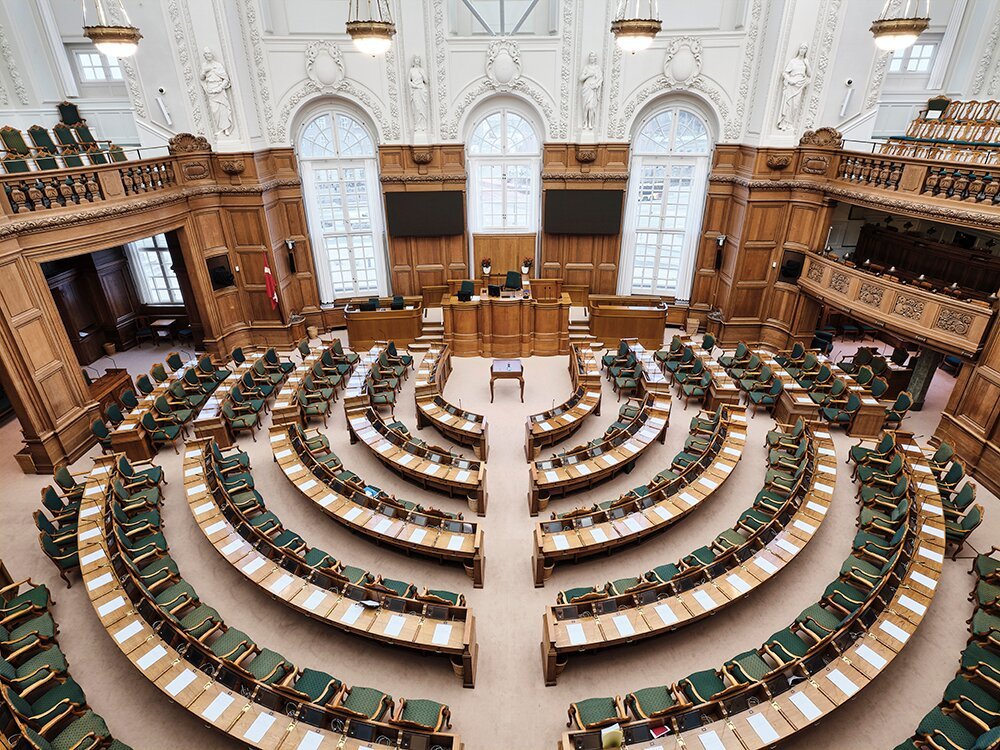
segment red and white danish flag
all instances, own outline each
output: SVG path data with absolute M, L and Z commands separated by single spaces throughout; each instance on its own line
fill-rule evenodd
M 267 294 L 271 302 L 272 310 L 277 309 L 278 305 L 277 287 L 276 282 L 269 265 L 267 253 L 265 251 L 264 256 L 264 276 Z

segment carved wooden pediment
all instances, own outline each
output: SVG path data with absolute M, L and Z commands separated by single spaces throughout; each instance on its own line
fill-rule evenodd
M 212 148 L 211 144 L 205 137 L 188 133 L 180 133 L 169 140 L 169 149 L 171 153 L 182 154 L 190 153 L 211 152 Z

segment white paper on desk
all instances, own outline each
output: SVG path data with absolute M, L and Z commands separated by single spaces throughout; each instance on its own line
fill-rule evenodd
M 696 590 L 692 592 L 692 594 L 695 600 L 707 611 L 716 608 L 718 605 L 708 592 L 704 590 Z
M 431 475 L 436 475 L 439 469 L 439 465 L 435 463 L 431 463 L 423 469 L 425 473 Z
M 307 492 L 317 485 L 316 479 L 310 479 L 305 482 L 297 486 L 303 492 Z
M 820 492 L 831 494 L 833 493 L 833 487 L 818 482 L 814 484 L 814 490 Z
M 138 633 L 142 631 L 142 624 L 139 620 L 134 620 L 125 627 L 121 629 L 114 634 L 114 637 L 117 643 L 122 644 L 130 638 Z
M 357 622 L 357 621 L 364 610 L 363 606 L 357 603 L 352 603 L 340 618 L 340 621 L 346 624 L 351 625 Z
M 753 714 L 747 717 L 747 722 L 762 741 L 769 744 L 778 740 L 779 735 L 763 714 Z
M 587 639 L 582 625 L 578 623 L 568 623 L 566 627 L 569 640 L 572 645 L 581 645 L 587 643 Z
M 716 470 L 725 474 L 727 474 L 731 472 L 733 468 L 732 466 L 720 462 L 716 462 L 713 467 Z
M 925 533 L 931 536 L 938 538 L 944 538 L 945 534 L 941 529 L 931 526 L 928 524 L 923 524 L 921 528 L 922 533 Z
M 554 545 L 556 549 L 561 551 L 569 549 L 569 543 L 565 535 L 561 534 L 557 534 L 552 537 Z
M 86 488 L 84 495 L 89 496 L 100 494 L 104 491 L 104 487 L 100 485 L 97 485 Z M 97 512 L 96 508 L 93 512 Z
M 686 492 L 682 492 L 679 496 L 684 501 L 691 506 L 697 505 L 700 501 L 698 498 Z
M 849 697 L 855 694 L 860 688 L 854 683 L 839 670 L 835 668 L 828 673 L 828 678 L 845 696 Z
M 327 597 L 327 593 L 321 590 L 314 590 L 303 603 L 303 607 L 312 612 L 314 612 L 318 607 Z
M 790 700 L 793 704 L 808 721 L 812 721 L 821 715 L 821 711 L 819 709 L 806 694 L 799 692 L 793 692 L 790 696 Z
M 362 514 L 363 509 L 359 507 L 353 507 L 344 514 L 344 519 L 349 522 L 353 522 L 358 516 Z
M 98 614 L 103 617 L 120 608 L 125 605 L 125 599 L 119 596 L 98 607 Z
M 607 454 L 600 457 L 605 464 L 609 466 L 613 466 L 617 464 L 619 460 L 616 456 Z
M 896 640 L 904 644 L 908 641 L 910 634 L 890 621 L 885 620 L 879 623 L 879 628 Z
M 101 533 L 100 529 L 94 528 L 80 533 L 79 537 L 80 541 L 86 541 L 90 539 L 100 535 Z
M 290 574 L 284 574 L 278 579 L 268 588 L 274 595 L 280 595 L 288 585 L 292 582 L 293 578 Z
M 166 649 L 161 645 L 157 645 L 137 660 L 138 666 L 144 671 L 154 664 L 166 655 Z
M 544 473 L 545 477 L 548 482 L 554 482 L 558 481 L 558 474 L 554 471 L 545 471 Z
M 823 464 L 818 464 L 817 469 L 821 472 L 827 474 L 831 474 L 836 475 L 836 469 L 832 467 L 827 466 Z
M 629 442 L 620 446 L 621 449 L 631 454 L 636 453 L 638 449 L 633 443 Z
M 670 519 L 674 516 L 666 508 L 661 505 L 657 505 L 652 508 L 653 512 L 665 521 Z
M 704 750 L 726 750 L 724 744 L 715 731 L 711 730 L 697 736 Z
M 934 493 L 938 493 L 938 486 L 933 484 L 923 482 L 916 484 L 918 488 L 927 492 Z
M 243 572 L 248 575 L 252 575 L 265 565 L 265 558 L 259 555 L 242 567 Z
M 100 548 L 94 552 L 80 558 L 81 565 L 89 565 L 105 557 L 104 549 Z
M 457 551 L 461 549 L 463 545 L 464 541 L 463 537 L 458 535 L 451 535 L 448 541 L 447 546 L 448 550 Z
M 204 528 L 204 532 L 208 537 L 222 530 L 226 529 L 228 525 L 226 521 L 222 520 L 214 523 Z
M 402 465 L 407 465 L 414 460 L 414 456 L 411 454 L 404 454 L 398 458 L 398 462 Z
M 268 714 L 260 714 L 257 717 L 242 737 L 252 742 L 259 742 L 271 727 L 275 721 L 275 717 Z
M 729 455 L 740 457 L 741 455 L 741 451 L 728 446 L 723 449 L 723 452 Z
M 754 564 L 766 573 L 772 575 L 778 571 L 778 567 L 765 558 L 760 556 L 754 557 Z
M 202 716 L 211 722 L 216 721 L 235 700 L 229 693 L 219 693 L 213 700 L 206 709 L 202 712 Z
M 457 473 L 455 477 L 455 481 L 460 482 L 467 482 L 471 475 L 470 471 L 466 470 L 462 470 Z
M 935 590 L 937 583 L 936 581 L 925 575 L 916 571 L 912 571 L 910 575 L 911 579 L 915 581 L 922 586 L 931 590 Z
M 612 620 L 617 630 L 622 637 L 628 637 L 635 634 L 635 629 L 628 617 L 624 615 L 617 615 L 612 617 Z
M 392 447 L 390 443 L 386 442 L 383 442 L 375 446 L 374 446 L 377 451 L 381 453 L 385 453 Z
M 190 669 L 186 669 L 165 686 L 164 691 L 175 697 L 196 679 L 196 672 Z
M 317 502 L 319 505 L 324 508 L 331 504 L 337 497 L 333 494 L 328 494 Z
M 624 519 L 624 523 L 628 529 L 634 533 L 638 533 L 642 531 L 643 527 L 634 516 L 629 516 Z
M 827 508 L 813 501 L 806 502 L 806 507 L 821 515 L 825 516 L 827 512 Z
M 197 475 L 203 473 L 204 469 L 202 466 L 197 466 L 186 470 L 184 474 L 185 477 L 189 477 Z
M 207 502 L 193 509 L 196 516 L 206 513 L 216 507 L 215 502 Z
M 669 626 L 678 622 L 678 618 L 667 603 L 662 603 L 655 606 L 654 610 L 665 625 Z
M 751 587 L 740 577 L 734 573 L 726 576 L 726 581 L 735 589 L 740 593 L 743 594 L 750 590 Z
M 111 582 L 113 578 L 111 573 L 105 573 L 87 582 L 87 587 L 88 591 L 92 591 L 101 587 Z
M 565 421 L 569 423 L 575 422 L 577 418 L 575 415 L 571 414 L 567 414 L 563 415 Z
M 383 518 L 377 522 L 374 528 L 375 533 L 384 534 L 392 525 L 392 520 L 387 518 Z
M 777 539 L 775 544 L 783 550 L 792 555 L 796 555 L 800 549 L 799 547 L 791 543 L 785 539 Z
M 543 431 L 550 431 L 553 429 L 552 425 L 546 422 L 540 422 L 542 423 L 537 423 L 539 424 L 539 428 Z
M 943 515 L 942 511 L 940 507 L 936 505 L 928 503 L 921 503 L 921 509 L 925 512 L 931 515 L 938 516 Z
M 580 474 L 585 476 L 592 473 L 590 467 L 585 464 L 579 464 L 575 467 Z
M 233 553 L 243 545 L 244 541 L 242 538 L 237 538 L 225 546 L 220 550 L 225 557 Z
M 397 637 L 399 636 L 406 621 L 406 618 L 395 614 L 391 616 L 384 629 L 384 634 L 391 637 Z
M 821 455 L 830 456 L 835 456 L 836 454 L 834 450 L 824 447 L 819 447 L 817 452 Z
M 866 645 L 862 644 L 856 650 L 857 655 L 864 660 L 877 669 L 882 669 L 887 663 L 886 659 Z
M 324 739 L 324 734 L 309 730 L 306 734 L 295 750 L 318 750 Z
M 603 543 L 608 541 L 608 537 L 603 529 L 598 527 L 595 527 L 588 530 L 595 542 L 599 543 Z
M 808 534 L 812 534 L 816 532 L 816 527 L 804 522 L 804 521 L 798 519 L 793 522 L 793 526 L 798 529 Z
M 446 645 L 449 643 L 453 625 L 445 623 L 436 624 L 432 640 L 433 645 Z
M 942 563 L 944 558 L 942 554 L 922 546 L 918 548 L 918 552 L 920 555 L 938 563 Z
M 409 540 L 415 544 L 420 544 L 426 536 L 427 532 L 424 528 L 416 527 L 413 531 L 410 536 Z
M 699 477 L 699 483 L 711 490 L 715 489 L 719 486 L 718 483 L 708 479 L 707 477 Z
M 279 434 L 274 434 L 270 436 L 270 442 L 273 443 L 279 442 L 285 439 L 286 435 L 282 433 L 277 433 Z

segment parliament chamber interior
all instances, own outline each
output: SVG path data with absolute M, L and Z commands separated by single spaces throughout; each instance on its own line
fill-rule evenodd
M 1000 750 L 1000 4 L 989 0 L 268 0 L 4 0 L 0 5 L 0 718 L 0 748 L 46 750 L 249 748 L 264 750 L 604 750 Z

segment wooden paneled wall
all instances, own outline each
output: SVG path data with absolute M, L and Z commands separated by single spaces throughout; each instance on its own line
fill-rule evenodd
M 447 285 L 448 279 L 469 277 L 468 233 L 456 236 L 434 237 L 389 237 L 389 266 L 392 291 L 400 296 L 420 295 L 423 287 Z M 465 146 L 456 144 L 423 146 L 384 146 L 380 148 L 380 164 L 383 192 L 454 191 L 466 192 Z
M 521 262 L 525 258 L 535 259 L 537 234 L 532 233 L 525 234 L 479 234 L 473 235 L 473 252 L 474 256 L 473 269 L 481 276 L 481 261 L 485 258 L 489 258 L 492 262 L 492 274 L 500 278 L 505 278 L 507 271 L 515 271 L 520 272 Z
M 697 259 L 691 302 L 691 316 L 707 319 L 709 311 L 716 311 L 717 333 L 724 346 L 743 340 L 781 346 L 812 336 L 819 306 L 800 293 L 797 284 L 778 281 L 782 255 L 787 250 L 802 252 L 816 247 L 825 240 L 833 204 L 821 190 L 786 186 L 780 181 L 781 170 L 768 165 L 789 164 L 773 156 L 792 158 L 796 152 L 784 153 L 744 146 L 718 146 L 715 153 Z M 724 235 L 726 239 L 721 249 L 717 240 Z
M 614 294 L 616 290 L 621 250 L 621 234 L 610 236 L 585 236 L 555 235 L 542 232 L 541 242 L 541 262 L 537 275 L 547 278 L 562 278 L 567 286 L 587 286 L 592 294 Z M 629 149 L 629 144 L 545 144 L 543 155 L 542 196 L 544 217 L 544 202 L 547 190 L 627 190 Z

